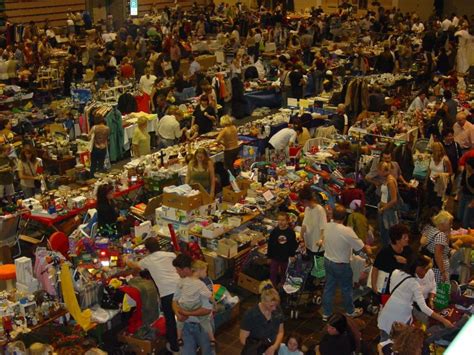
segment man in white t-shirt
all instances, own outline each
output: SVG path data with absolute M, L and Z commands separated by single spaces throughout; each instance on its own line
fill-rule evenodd
M 322 241 L 327 222 L 327 217 L 325 209 L 319 204 L 317 202 L 310 186 L 308 186 L 299 191 L 299 201 L 305 208 L 304 217 L 300 237 L 304 240 L 306 248 L 313 256 L 315 253 L 323 251 Z
M 160 145 L 162 148 L 170 146 L 176 144 L 176 140 L 181 137 L 183 133 L 183 129 L 180 128 L 179 119 L 183 116 L 178 109 L 177 112 L 171 112 L 174 114 L 168 114 L 162 117 L 158 123 L 157 130 L 158 135 L 160 140 Z
M 292 127 L 288 127 L 282 129 L 272 136 L 268 142 L 269 148 L 279 151 L 286 149 L 286 147 L 291 146 L 295 143 L 297 137 L 297 133 Z
M 344 225 L 346 214 L 346 210 L 344 206 L 337 204 L 333 212 L 333 221 L 327 224 L 324 235 L 323 244 L 325 248 L 324 264 L 326 275 L 326 280 L 322 299 L 323 321 L 326 321 L 332 314 L 333 302 L 337 285 L 340 285 L 346 316 L 353 317 L 359 317 L 364 311 L 360 308 L 354 308 L 353 297 L 353 274 L 350 263 L 353 252 L 359 253 L 366 249 L 370 254 L 370 248 L 365 246 L 361 239 L 357 236 L 353 229 Z
M 175 315 L 173 309 L 173 297 L 177 287 L 180 277 L 173 265 L 173 261 L 176 257 L 175 253 L 162 251 L 159 243 L 156 238 L 149 238 L 145 240 L 145 248 L 151 253 L 137 263 L 127 259 L 126 262 L 127 266 L 133 269 L 145 270 L 149 271 L 159 291 L 161 302 L 161 309 L 166 320 L 166 336 L 169 343 L 170 350 L 175 353 L 179 352 L 179 348 L 177 340 L 177 335 Z
M 140 78 L 139 85 L 140 90 L 150 96 L 151 96 L 155 82 L 156 82 L 157 78 L 156 76 L 151 74 L 151 71 L 148 67 L 145 71 L 145 75 L 144 75 Z
M 448 31 L 452 25 L 452 23 L 448 16 L 446 16 L 446 17 L 441 23 L 441 27 L 444 32 Z

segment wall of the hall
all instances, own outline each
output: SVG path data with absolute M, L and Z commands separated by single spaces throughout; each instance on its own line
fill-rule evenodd
M 27 0 L 5 0 L 5 13 L 10 21 L 14 23 L 27 23 L 31 21 L 34 21 L 40 24 L 44 22 L 47 18 L 52 26 L 65 26 L 66 22 L 66 16 L 69 10 L 82 12 L 86 7 L 86 0 Z
M 127 0 L 5 0 L 5 13 L 11 22 L 16 23 L 25 23 L 32 21 L 41 24 L 47 19 L 52 26 L 65 26 L 68 11 L 83 11 L 87 8 L 92 14 L 95 21 L 106 18 L 107 13 L 115 14 L 114 18 L 119 17 L 117 12 L 126 12 Z M 168 6 L 174 6 L 174 0 L 139 0 L 139 15 L 143 15 L 151 10 L 152 4 L 156 4 L 161 8 Z M 179 0 L 178 2 L 181 7 L 186 8 L 192 6 L 193 0 Z M 196 0 L 200 3 L 205 3 L 206 0 Z
M 429 18 L 432 14 L 434 10 L 434 0 L 399 0 L 399 4 L 398 7 L 404 12 L 413 12 L 417 14 L 421 19 L 425 20 Z
M 445 5 L 444 12 L 450 15 L 453 11 L 454 12 L 459 15 L 467 15 L 469 16 L 474 15 L 474 0 L 445 0 Z

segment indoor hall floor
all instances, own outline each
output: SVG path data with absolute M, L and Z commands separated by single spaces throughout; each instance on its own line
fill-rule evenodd
M 318 343 L 323 334 L 325 324 L 322 320 L 320 312 L 320 306 L 312 305 L 306 307 L 300 307 L 299 319 L 289 319 L 289 312 L 285 311 L 285 335 L 292 333 L 299 335 L 302 339 L 304 345 L 310 346 Z M 224 326 L 216 333 L 217 345 L 217 354 L 228 355 L 239 355 L 242 349 L 239 340 L 240 321 L 245 311 L 257 304 L 259 298 L 255 295 L 251 295 L 247 292 L 243 291 L 241 296 L 240 292 L 237 293 L 241 299 L 239 319 Z M 369 314 L 364 314 L 360 319 L 364 321 L 365 327 L 362 332 L 363 339 L 366 350 L 363 354 L 376 354 L 376 347 L 379 331 L 377 327 L 377 317 Z M 335 311 L 342 311 L 340 294 L 337 293 L 335 302 Z

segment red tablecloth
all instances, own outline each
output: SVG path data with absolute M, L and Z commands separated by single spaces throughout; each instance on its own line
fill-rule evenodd
M 55 218 L 50 218 L 39 216 L 32 215 L 30 212 L 26 212 L 23 216 L 23 218 L 37 222 L 47 227 L 51 228 L 55 225 L 70 218 L 74 217 L 96 206 L 96 200 L 92 201 L 89 201 L 83 208 L 79 208 L 70 210 L 65 214 L 59 215 Z M 128 187 L 128 188 L 114 193 L 114 198 L 121 197 L 141 188 L 144 184 L 143 182 L 139 182 L 135 184 Z

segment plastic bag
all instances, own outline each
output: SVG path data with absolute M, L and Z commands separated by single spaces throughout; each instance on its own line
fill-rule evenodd
M 324 260 L 324 256 L 315 255 L 314 258 L 314 263 L 312 271 L 311 269 L 311 274 L 313 277 L 320 278 L 324 278 L 325 276 Z
M 436 309 L 443 309 L 447 307 L 448 307 L 450 299 L 451 287 L 450 283 L 439 283 L 437 286 L 437 290 L 435 299 L 434 304 Z

